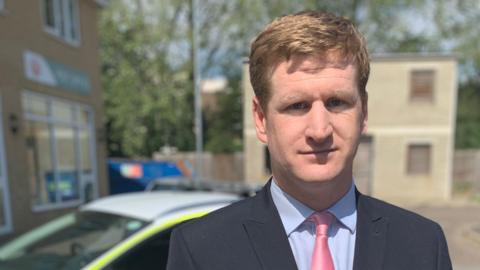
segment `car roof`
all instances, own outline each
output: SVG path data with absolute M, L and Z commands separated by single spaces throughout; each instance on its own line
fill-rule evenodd
M 155 191 L 151 192 L 135 192 L 109 196 L 96 200 L 81 207 L 80 211 L 92 211 L 103 212 L 125 216 L 142 219 L 142 220 L 151 221 L 163 214 L 204 205 L 224 203 L 227 204 L 240 199 L 240 196 L 226 193 L 192 191 Z

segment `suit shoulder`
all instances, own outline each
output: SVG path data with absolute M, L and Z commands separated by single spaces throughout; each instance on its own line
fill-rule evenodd
M 251 202 L 252 198 L 246 198 L 214 211 L 204 216 L 187 222 L 181 225 L 180 227 L 185 234 L 190 232 L 194 233 L 198 231 L 217 231 L 226 226 L 228 226 L 231 224 L 237 224 L 242 221 L 242 220 L 251 209 Z
M 361 237 L 363 241 L 370 238 L 371 232 L 378 233 L 382 231 L 387 235 L 382 239 L 388 239 L 388 247 L 387 256 L 396 257 L 388 262 L 390 266 L 385 265 L 385 269 L 425 269 L 452 269 L 445 236 L 442 229 L 439 224 L 431 220 L 413 212 L 373 198 L 362 195 L 359 200 L 357 220 L 361 218 L 362 222 L 356 224 L 362 233 Z M 375 223 L 375 227 L 370 225 Z
M 383 216 L 387 218 L 392 222 L 396 224 L 409 224 L 409 226 L 416 225 L 416 226 L 435 227 L 440 228 L 437 222 L 423 216 L 410 210 L 405 209 L 378 199 L 363 195 L 362 195 L 367 205 L 374 208 L 376 212 Z

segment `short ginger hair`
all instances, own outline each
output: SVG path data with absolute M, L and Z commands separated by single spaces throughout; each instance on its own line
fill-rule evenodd
M 328 60 L 330 56 L 334 55 L 343 62 L 353 63 L 356 67 L 357 73 L 357 85 L 362 101 L 362 105 L 366 106 L 367 97 L 366 86 L 370 72 L 369 58 L 365 39 L 349 19 L 325 12 L 309 11 L 301 12 L 280 17 L 271 22 L 256 38 L 251 45 L 249 64 L 250 80 L 256 96 L 264 110 L 271 96 L 270 81 L 274 70 L 281 62 L 290 60 L 293 56 L 310 57 L 318 57 Z

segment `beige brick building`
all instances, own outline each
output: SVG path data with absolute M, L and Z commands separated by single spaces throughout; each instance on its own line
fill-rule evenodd
M 451 193 L 452 174 L 457 95 L 457 61 L 453 56 L 439 55 L 387 55 L 374 57 L 371 66 L 371 76 L 367 87 L 369 94 L 369 126 L 367 134 L 371 138 L 370 191 L 375 196 L 393 201 L 450 199 Z
M 86 0 L 42 0 L 34 1 L 0 0 L 0 196 L 0 242 L 74 208 L 86 201 L 107 193 L 107 184 L 105 162 L 105 144 L 100 75 L 99 42 L 97 30 L 97 11 L 105 5 L 104 1 Z
M 371 73 L 367 89 L 369 96 L 369 117 L 367 134 L 363 137 L 356 156 L 354 167 L 355 180 L 358 188 L 363 192 L 393 202 L 436 200 L 445 200 L 450 198 L 451 192 L 457 88 L 457 63 L 455 57 L 446 55 L 397 54 L 393 55 L 374 56 L 371 65 Z M 253 93 L 248 77 L 248 64 L 244 69 L 244 109 L 244 125 L 245 175 L 248 182 L 263 182 L 269 175 L 267 149 L 256 138 L 251 111 L 251 101 Z

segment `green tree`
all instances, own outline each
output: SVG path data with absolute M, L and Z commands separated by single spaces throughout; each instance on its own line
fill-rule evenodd
M 434 20 L 438 30 L 438 39 L 444 43 L 447 50 L 456 53 L 460 62 L 459 71 L 459 88 L 457 109 L 456 140 L 455 144 L 457 148 L 480 148 L 480 111 L 479 107 L 480 101 L 480 52 L 479 48 L 480 34 L 480 29 L 477 24 L 480 20 L 480 2 L 475 0 L 450 1 L 444 0 L 439 0 L 434 7 Z
M 242 150 L 243 142 L 242 136 L 243 132 L 243 116 L 242 111 L 243 107 L 241 79 L 230 77 L 230 83 L 225 92 L 219 96 L 218 105 L 218 110 L 205 110 L 205 116 L 207 124 L 206 129 L 206 141 L 205 150 L 215 153 L 230 153 Z
M 458 98 L 457 122 L 456 135 L 456 148 L 480 148 L 480 85 L 477 83 L 469 82 L 462 85 Z
M 193 148 L 192 115 L 192 88 L 190 79 L 191 69 L 189 56 L 180 53 L 183 44 L 188 44 L 188 27 L 182 25 L 180 15 L 188 9 L 188 5 L 179 1 L 169 1 L 168 9 L 156 9 L 155 5 L 146 7 L 143 1 L 115 1 L 103 12 L 100 22 L 102 57 L 102 78 L 105 95 L 107 137 L 109 156 L 132 157 L 149 156 L 163 145 L 175 146 L 181 150 L 189 150 Z M 163 11 L 158 14 L 152 14 L 153 9 Z

